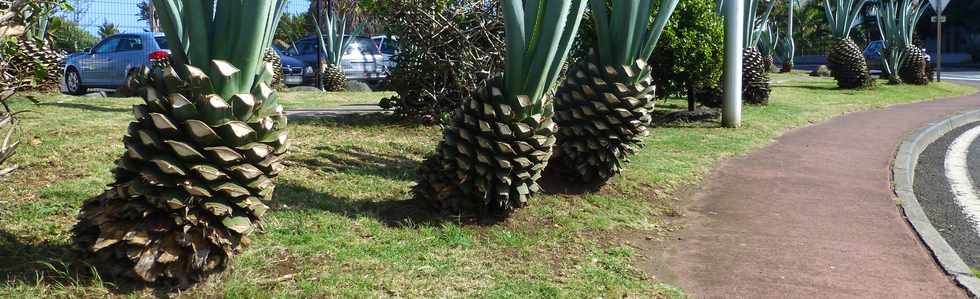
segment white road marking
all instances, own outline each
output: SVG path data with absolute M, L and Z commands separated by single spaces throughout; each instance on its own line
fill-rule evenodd
M 947 80 L 953 80 L 972 81 L 980 81 L 980 78 L 976 77 L 966 76 L 942 75 L 942 79 Z
M 977 231 L 980 232 L 980 198 L 978 196 L 968 169 L 968 154 L 970 146 L 980 135 L 980 125 L 967 131 L 962 134 L 953 141 L 947 151 L 944 163 L 945 173 L 956 201 L 966 215 L 973 223 Z

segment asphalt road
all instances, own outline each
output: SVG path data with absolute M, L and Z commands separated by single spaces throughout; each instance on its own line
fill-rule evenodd
M 977 225 L 980 221 L 980 192 L 976 183 L 980 180 L 980 123 L 975 123 L 957 129 L 944 136 L 932 144 L 920 155 L 915 177 L 914 187 L 917 198 L 932 223 L 940 233 L 969 266 L 980 270 L 980 236 Z

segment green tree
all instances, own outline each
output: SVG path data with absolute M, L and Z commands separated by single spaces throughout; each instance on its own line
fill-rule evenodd
M 52 48 L 57 51 L 76 52 L 82 49 L 93 47 L 99 40 L 97 37 L 83 29 L 77 22 L 68 20 L 59 16 L 55 16 L 50 19 L 49 31 L 53 41 Z
M 275 40 L 287 43 L 291 43 L 305 36 L 312 34 L 314 30 L 311 19 L 309 18 L 309 14 L 305 12 L 293 15 L 284 15 L 281 19 L 275 35 Z
M 101 38 L 104 39 L 113 35 L 119 34 L 120 32 L 117 26 L 114 24 L 107 21 L 104 21 L 98 28 L 98 33 Z
M 686 95 L 689 103 L 689 109 L 694 110 L 698 95 L 716 89 L 721 76 L 724 56 L 724 31 L 721 17 L 716 14 L 717 9 L 715 0 L 688 0 L 681 1 L 665 30 L 650 61 L 652 67 L 654 81 L 658 88 L 657 96 L 662 97 Z

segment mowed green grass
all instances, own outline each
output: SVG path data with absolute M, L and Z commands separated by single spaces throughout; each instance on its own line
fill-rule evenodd
M 836 91 L 832 80 L 788 77 L 776 87 L 769 107 L 746 107 L 743 129 L 722 129 L 715 123 L 676 124 L 654 129 L 647 145 L 621 177 L 597 194 L 537 196 L 529 208 L 518 211 L 511 219 L 494 225 L 460 224 L 452 219 L 433 217 L 407 201 L 417 165 L 433 149 L 441 137 L 439 128 L 403 125 L 375 115 L 337 120 L 292 121 L 291 129 L 292 146 L 287 171 L 279 178 L 274 210 L 265 217 L 265 232 L 254 236 L 253 245 L 236 259 L 231 269 L 182 294 L 191 297 L 211 296 L 232 298 L 317 297 L 684 297 L 683 291 L 664 284 L 632 264 L 644 254 L 628 244 L 631 238 L 639 236 L 661 239 L 677 228 L 671 218 L 682 217 L 685 198 L 678 198 L 678 188 L 698 183 L 719 159 L 745 153 L 768 144 L 782 132 L 848 112 L 976 92 L 973 88 L 943 83 L 923 87 L 883 85 L 872 91 Z M 111 179 L 112 161 L 123 152 L 120 140 L 131 117 L 128 111 L 139 99 L 94 99 L 42 94 L 40 106 L 19 100 L 15 108 L 35 112 L 23 115 L 25 144 L 11 162 L 22 167 L 0 183 L 0 298 L 65 296 L 96 297 L 112 294 L 126 296 L 153 296 L 155 289 L 126 292 L 95 276 L 68 256 L 69 231 L 81 201 L 98 194 Z M 329 95 L 375 102 L 387 94 Z M 682 101 L 672 100 L 659 104 L 666 109 L 685 106 Z M 292 101 L 309 103 L 305 96 L 291 99 L 286 95 L 285 105 L 298 108 Z

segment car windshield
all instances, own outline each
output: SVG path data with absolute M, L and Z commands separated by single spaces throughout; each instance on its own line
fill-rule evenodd
M 160 49 L 168 50 L 170 49 L 166 38 L 162 36 L 158 37 L 155 37 L 155 41 L 156 41 Z
M 361 53 L 368 54 L 380 54 L 374 41 L 366 37 L 355 37 L 346 50 L 347 54 Z M 286 52 L 295 53 L 299 55 L 315 54 L 318 49 L 319 41 L 310 38 L 295 42 Z M 345 37 L 346 40 L 352 37 Z

